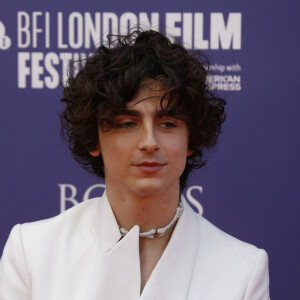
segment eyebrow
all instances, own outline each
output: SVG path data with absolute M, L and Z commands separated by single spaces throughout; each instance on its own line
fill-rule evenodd
M 128 109 L 120 109 L 116 114 L 116 116 L 124 115 L 129 116 L 141 117 L 142 115 L 142 113 L 140 111 Z M 156 116 L 159 118 L 161 118 L 165 116 L 169 116 L 174 117 L 174 112 L 171 111 L 173 110 L 159 110 L 157 111 L 156 112 Z
M 116 116 L 123 115 L 133 116 L 140 117 L 142 115 L 141 112 L 140 112 L 136 110 L 124 109 L 120 109 L 122 110 L 118 110 L 116 113 Z

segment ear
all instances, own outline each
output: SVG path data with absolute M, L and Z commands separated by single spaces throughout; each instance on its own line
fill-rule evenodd
M 100 155 L 101 151 L 99 143 L 97 143 L 96 147 L 91 151 L 89 151 L 90 155 L 94 157 L 98 157 Z
M 189 156 L 194 152 L 192 150 L 188 149 L 187 154 L 187 156 Z

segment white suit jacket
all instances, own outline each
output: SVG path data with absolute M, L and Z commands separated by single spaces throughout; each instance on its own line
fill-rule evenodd
M 205 219 L 194 212 L 184 200 L 184 211 L 176 226 L 169 243 L 151 275 L 141 295 L 140 294 L 139 227 L 134 226 L 121 241 L 117 223 L 105 193 L 101 198 L 95 198 L 82 203 L 51 219 L 14 226 L 4 250 L 0 266 L 0 300 L 152 300 L 258 300 L 269 300 L 268 260 L 266 252 L 251 245 L 240 241 L 219 230 Z

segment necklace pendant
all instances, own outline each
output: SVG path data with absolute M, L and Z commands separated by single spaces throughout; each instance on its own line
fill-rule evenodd
M 155 238 L 155 235 L 149 235 L 145 236 L 146 238 L 153 239 Z

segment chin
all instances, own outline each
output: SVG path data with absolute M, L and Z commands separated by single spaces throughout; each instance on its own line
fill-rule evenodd
M 152 179 L 150 180 L 143 180 L 140 182 L 135 182 L 135 183 L 132 187 L 132 189 L 135 193 L 140 195 L 143 196 L 149 196 L 153 195 L 158 194 L 165 191 L 169 186 L 170 185 L 165 185 L 167 184 L 160 181 L 162 180 L 156 180 Z

